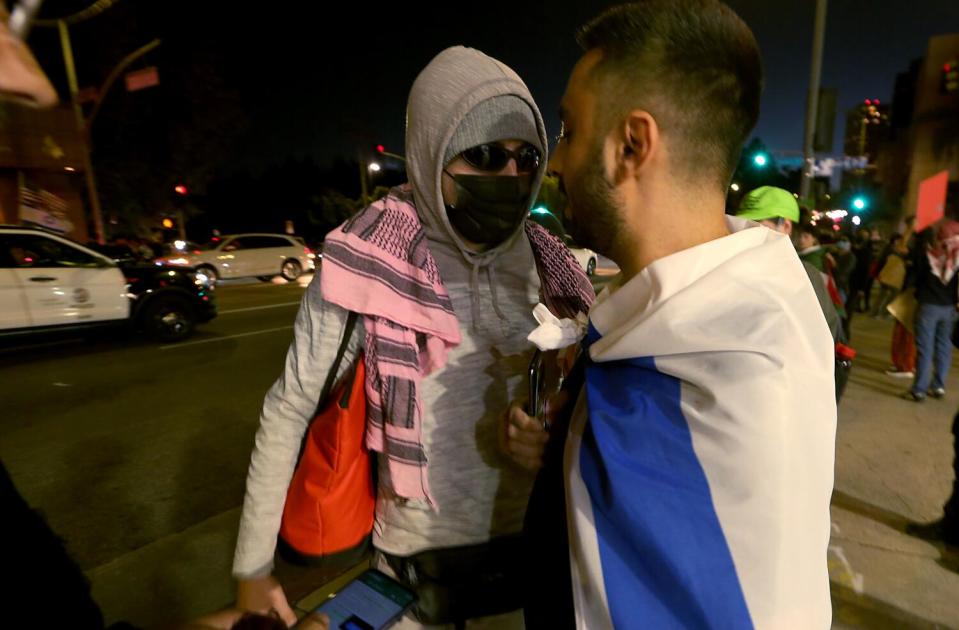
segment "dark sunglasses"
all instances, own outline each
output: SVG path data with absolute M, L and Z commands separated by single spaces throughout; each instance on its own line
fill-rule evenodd
M 529 173 L 538 170 L 541 162 L 541 155 L 539 150 L 528 143 L 515 151 L 506 148 L 500 145 L 488 143 L 472 147 L 465 150 L 460 154 L 469 165 L 479 170 L 493 172 L 502 170 L 508 163 L 511 158 L 515 160 L 518 173 Z

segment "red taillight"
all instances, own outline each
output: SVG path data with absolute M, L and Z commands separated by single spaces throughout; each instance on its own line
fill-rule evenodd
M 308 256 L 314 253 L 309 247 L 304 247 L 304 254 Z

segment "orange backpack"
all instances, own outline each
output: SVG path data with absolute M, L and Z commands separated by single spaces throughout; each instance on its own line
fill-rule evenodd
M 321 394 L 318 410 L 307 431 L 300 458 L 289 487 L 282 517 L 278 550 L 285 559 L 296 564 L 347 568 L 359 562 L 370 546 L 375 503 L 375 488 L 371 456 L 365 444 L 366 419 L 365 370 L 361 355 L 350 377 L 331 397 L 330 392 L 355 326 L 357 314 L 352 311 L 348 317 L 343 339 Z

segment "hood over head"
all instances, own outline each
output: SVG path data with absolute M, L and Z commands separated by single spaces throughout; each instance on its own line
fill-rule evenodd
M 475 49 L 458 46 L 444 50 L 431 61 L 415 80 L 408 100 L 406 143 L 407 170 L 419 215 L 431 240 L 452 245 L 472 264 L 484 266 L 493 261 L 499 252 L 509 247 L 523 230 L 521 222 L 508 240 L 483 253 L 472 252 L 450 224 L 442 193 L 443 170 L 449 162 L 465 149 L 483 143 L 514 138 L 526 141 L 540 149 L 543 159 L 533 179 L 529 207 L 534 202 L 546 170 L 548 141 L 542 117 L 526 85 L 514 71 L 504 64 Z

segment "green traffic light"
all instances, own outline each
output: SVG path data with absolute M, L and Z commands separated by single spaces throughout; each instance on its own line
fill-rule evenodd
M 857 210 L 862 210 L 866 208 L 866 202 L 864 198 L 860 197 L 856 197 L 853 201 L 853 207 Z
M 766 166 L 768 163 L 768 156 L 764 153 L 758 153 L 753 156 L 753 161 L 756 166 L 761 168 Z
M 534 208 L 533 208 L 531 212 L 537 214 L 548 214 L 550 213 L 548 209 L 544 206 L 538 206 Z

